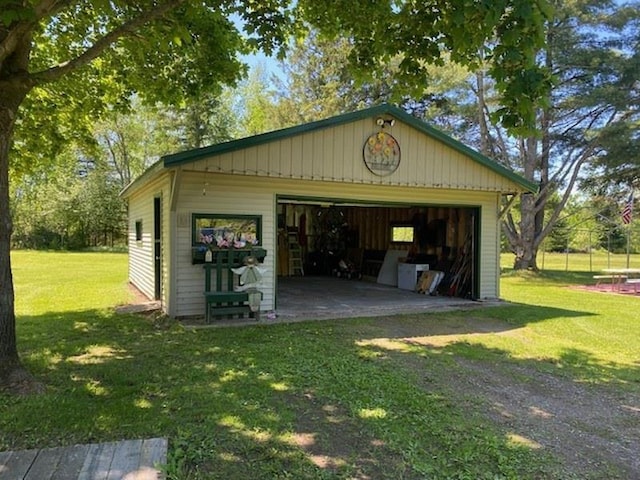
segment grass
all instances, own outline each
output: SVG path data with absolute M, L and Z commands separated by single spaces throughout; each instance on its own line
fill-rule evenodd
M 482 416 L 484 405 L 453 397 L 432 380 L 455 375 L 456 358 L 480 359 L 492 364 L 525 364 L 572 379 L 635 392 L 640 390 L 637 353 L 640 349 L 640 299 L 570 290 L 565 286 L 592 280 L 587 271 L 504 274 L 501 295 L 516 305 L 482 309 L 464 312 L 218 329 L 190 330 L 159 316 L 115 315 L 112 306 L 126 302 L 126 255 L 114 253 L 50 253 L 17 251 L 12 254 L 16 291 L 19 350 L 29 369 L 49 386 L 46 395 L 23 398 L 0 396 L 0 450 L 15 449 L 166 435 L 170 440 L 168 479 L 285 478 L 305 479 L 374 478 L 567 478 L 566 472 L 548 455 L 512 439 Z M 434 344 L 427 346 L 406 340 L 428 333 Z M 474 331 L 474 318 L 497 327 L 491 331 Z
M 604 251 L 593 251 L 591 254 L 587 253 L 572 253 L 568 254 L 552 252 L 541 252 L 538 253 L 537 260 L 538 268 L 544 271 L 589 272 L 597 272 L 607 268 L 627 268 L 627 254 L 610 254 Z M 514 258 L 513 254 L 501 254 L 501 267 L 508 270 L 512 268 Z M 640 254 L 630 254 L 628 268 L 640 268 Z

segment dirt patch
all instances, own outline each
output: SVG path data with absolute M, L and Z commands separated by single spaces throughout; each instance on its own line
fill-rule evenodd
M 161 302 L 158 300 L 151 300 L 132 284 L 129 284 L 128 288 L 131 299 L 129 303 L 125 305 L 120 305 L 116 307 L 115 311 L 120 314 L 133 313 L 146 313 L 159 311 L 161 307 Z
M 400 348 L 390 353 L 401 368 L 414 371 L 418 378 L 424 379 L 424 389 L 440 390 L 470 406 L 505 433 L 510 440 L 547 451 L 560 460 L 567 478 L 630 479 L 640 477 L 640 394 L 619 385 L 581 383 L 561 373 L 547 373 L 533 362 L 514 360 L 496 361 L 465 358 L 458 355 L 453 356 L 454 365 L 446 371 L 437 365 L 430 371 L 425 369 L 425 361 L 415 356 L 400 353 Z M 485 332 L 502 332 L 506 324 L 494 320 L 468 319 L 456 327 L 413 327 L 409 324 L 380 323 L 376 328 L 387 330 L 379 333 L 397 343 L 418 344 L 427 348 L 440 349 L 449 344 L 445 339 L 450 333 L 464 333 L 473 322 L 474 335 L 481 335 Z
M 456 375 L 448 376 L 446 385 L 441 385 L 460 396 L 472 397 L 486 406 L 486 416 L 516 438 L 532 446 L 548 450 L 562 460 L 567 472 L 583 477 L 610 478 L 640 478 L 640 398 L 636 395 L 613 388 L 577 383 L 567 378 L 542 372 L 530 366 L 511 364 L 490 365 L 481 361 L 457 358 Z
M 415 323 L 410 317 L 397 322 L 394 318 L 382 318 L 372 321 L 362 333 L 361 343 L 385 350 L 385 357 L 393 361 L 400 372 L 411 372 L 428 392 L 438 391 L 452 399 L 462 408 L 468 405 L 470 414 L 477 415 L 500 431 L 509 442 L 546 453 L 558 460 L 562 479 L 625 479 L 640 478 L 640 400 L 637 388 L 605 383 L 596 384 L 580 382 L 550 364 L 542 365 L 533 361 L 483 356 L 479 359 L 461 355 L 447 355 L 444 363 L 409 353 L 416 346 L 439 351 L 457 347 L 453 343 L 488 334 L 508 335 L 513 327 L 499 320 L 468 317 L 425 323 L 416 317 Z M 321 402 L 309 391 L 303 398 L 295 397 L 290 401 L 300 413 L 292 442 L 306 451 L 312 461 L 321 468 L 339 475 L 347 468 L 353 479 L 386 478 L 410 478 L 411 469 L 379 439 L 366 437 L 339 407 Z

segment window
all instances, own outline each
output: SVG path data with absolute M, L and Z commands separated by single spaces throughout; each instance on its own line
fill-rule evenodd
M 223 248 L 230 247 L 241 248 L 261 245 L 261 217 L 252 215 L 231 215 L 209 214 L 193 214 L 192 219 L 192 246 L 214 245 Z
M 392 242 L 397 243 L 413 243 L 414 239 L 414 227 L 405 225 L 396 225 L 392 227 Z
M 135 229 L 136 241 L 138 242 L 142 241 L 143 237 L 143 227 L 142 220 L 137 220 L 135 223 Z

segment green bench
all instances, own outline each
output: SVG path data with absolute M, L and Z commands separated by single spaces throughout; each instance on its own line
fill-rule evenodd
M 241 249 L 230 249 L 219 249 L 213 252 L 213 261 L 209 263 L 204 263 L 203 268 L 205 272 L 205 283 L 204 294 L 206 307 L 205 314 L 205 319 L 208 324 L 214 319 L 223 318 L 234 318 L 255 317 L 248 303 L 248 293 L 233 291 L 239 282 L 238 277 L 230 269 L 243 266 L 245 257 L 250 255 L 256 257 L 261 263 L 266 256 L 266 250 L 261 248 Z

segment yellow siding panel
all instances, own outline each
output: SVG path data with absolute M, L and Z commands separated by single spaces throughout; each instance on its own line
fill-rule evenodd
M 290 174 L 289 178 L 303 178 L 303 137 L 297 136 L 291 139 L 291 156 L 292 154 Z
M 335 181 L 344 181 L 345 175 L 345 169 L 350 162 L 345 155 L 345 151 L 344 147 L 345 141 L 344 137 L 345 133 L 345 128 L 335 128 L 331 130 L 334 134 L 333 139 L 330 139 L 330 143 L 331 147 L 333 168 L 332 177 Z
M 269 251 L 265 262 L 268 272 L 263 284 L 264 299 L 261 307 L 265 310 L 274 309 L 276 264 L 276 226 L 275 195 L 324 199 L 338 199 L 376 203 L 391 203 L 419 205 L 479 207 L 481 214 L 481 248 L 480 297 L 493 298 L 497 296 L 498 247 L 497 216 L 498 195 L 494 192 L 460 191 L 453 189 L 439 189 L 377 185 L 368 183 L 354 184 L 293 179 L 267 178 L 260 176 L 232 175 L 197 172 L 184 172 L 175 217 L 183 220 L 176 221 L 174 241 L 175 260 L 173 274 L 165 266 L 165 290 L 172 285 L 176 304 L 170 305 L 172 314 L 179 316 L 203 315 L 204 309 L 204 273 L 201 265 L 191 265 L 191 213 L 257 214 L 262 216 L 263 246 Z M 152 248 L 153 196 L 162 195 L 163 200 L 164 242 L 163 257 L 171 250 L 169 227 L 169 176 L 164 176 L 130 198 L 130 221 L 134 236 L 136 219 L 143 219 L 146 236 L 139 245 L 130 237 L 130 280 L 148 296 L 153 296 L 153 253 Z M 203 184 L 207 182 L 206 195 L 203 195 Z
M 268 165 L 267 175 L 272 176 L 282 176 L 285 174 L 285 170 L 282 167 L 286 166 L 287 161 L 282 159 L 282 149 L 281 147 L 285 140 L 278 142 L 273 142 L 268 144 L 267 155 L 265 165 Z M 291 167 L 285 167 L 287 170 Z
M 314 167 L 313 162 L 314 140 L 313 135 L 305 135 L 301 137 L 303 141 L 302 162 L 302 174 L 300 178 L 305 179 L 309 179 L 313 178 Z
M 519 190 L 510 181 L 441 142 L 405 124 L 397 122 L 395 126 L 384 129 L 398 140 L 401 153 L 401 162 L 397 171 L 387 176 L 377 176 L 369 171 L 363 161 L 362 149 L 368 136 L 381 130 L 375 123 L 375 119 L 371 118 L 301 134 L 239 151 L 226 153 L 185 166 L 186 169 L 285 178 L 327 180 L 340 182 L 451 188 L 465 190 L 477 189 L 491 191 Z
M 176 256 L 174 271 L 169 272 L 167 260 L 163 271 L 165 290 L 171 281 L 176 283 L 170 298 L 176 298 L 171 310 L 178 316 L 201 315 L 204 309 L 203 288 L 203 272 L 200 265 L 191 265 L 191 213 L 257 214 L 262 216 L 264 244 L 269 253 L 265 263 L 271 274 L 265 282 L 263 309 L 272 309 L 274 304 L 276 228 L 275 195 L 321 199 L 338 199 L 368 202 L 442 206 L 461 206 L 478 207 L 481 212 L 481 297 L 497 297 L 499 236 L 497 216 L 499 192 L 519 190 L 512 182 L 437 140 L 401 122 L 384 129 L 399 141 L 401 156 L 399 168 L 389 176 L 378 176 L 369 171 L 363 160 L 363 146 L 368 136 L 380 130 L 373 117 L 349 123 L 310 132 L 196 161 L 181 167 L 184 172 L 176 211 L 169 217 L 170 177 L 165 174 L 130 197 L 130 221 L 133 233 L 136 219 L 141 218 L 151 229 L 153 220 L 153 196 L 161 193 L 163 200 L 164 241 L 163 258 L 171 245 Z M 153 254 L 151 237 L 147 237 L 139 244 L 130 240 L 130 275 L 132 282 L 148 295 L 153 296 Z M 176 225 L 175 231 L 169 231 L 170 217 Z
M 246 150 L 242 150 L 244 161 L 244 165 L 247 172 L 252 172 L 256 174 L 258 170 L 258 164 L 257 149 L 248 149 Z
M 321 199 L 328 201 L 332 198 L 336 199 L 380 203 L 384 202 L 415 205 L 467 206 L 480 208 L 481 228 L 480 259 L 481 265 L 480 278 L 481 288 L 479 293 L 481 298 L 496 298 L 498 293 L 497 281 L 499 240 L 497 214 L 498 196 L 495 192 L 461 191 L 450 189 L 431 189 L 363 184 L 359 185 L 337 184 L 333 182 L 307 181 L 276 179 L 250 178 L 241 176 L 215 175 L 210 183 L 216 184 L 222 192 L 253 192 L 254 197 L 247 197 L 242 200 L 248 203 L 267 202 L 267 199 L 273 199 L 275 195 Z M 266 237 L 267 231 L 265 228 L 265 247 L 271 252 L 267 244 L 275 246 L 275 237 L 271 241 Z M 234 213 L 243 213 L 237 209 L 243 204 L 239 203 L 230 210 Z M 271 230 L 275 236 L 276 226 L 272 224 Z
M 307 151 L 306 154 L 311 157 L 312 167 L 312 179 L 318 180 L 322 180 L 325 172 L 323 163 L 324 159 L 324 143 L 322 140 L 322 131 L 320 132 L 315 131 L 310 134 L 311 140 L 311 151 Z

